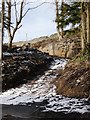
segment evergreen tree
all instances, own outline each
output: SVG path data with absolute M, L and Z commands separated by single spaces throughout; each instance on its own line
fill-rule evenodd
M 58 28 L 63 29 L 67 26 L 71 24 L 73 28 L 76 27 L 80 26 L 81 16 L 80 15 L 80 11 L 81 7 L 80 6 L 80 2 L 67 3 L 63 2 L 62 2 L 61 6 L 59 8 L 59 14 L 57 20 L 56 18 L 56 22 L 58 22 Z
M 86 54 L 90 55 L 90 1 L 86 2 L 83 1 L 85 0 L 80 1 L 82 2 L 78 2 L 68 3 L 70 4 L 63 2 L 63 8 L 62 6 L 61 4 L 59 11 L 60 11 L 60 13 L 58 19 L 59 26 L 57 27 L 61 27 L 60 28 L 62 27 L 65 28 L 67 25 L 72 24 L 72 26 L 73 28 L 78 27 L 81 29 L 81 44 L 82 52 L 83 50 L 84 54 Z
M 75 2 L 71 3 L 67 14 L 67 11 L 66 13 L 68 16 L 68 20 L 67 18 L 66 23 L 69 23 L 67 24 L 71 23 L 74 28 L 76 26 L 74 25 L 80 24 L 81 19 L 80 15 L 80 11 L 81 7 L 80 6 L 80 2 Z

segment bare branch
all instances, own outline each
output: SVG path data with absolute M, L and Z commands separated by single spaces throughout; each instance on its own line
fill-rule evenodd
M 19 29 L 23 26 L 21 25 L 17 28 Z
M 37 8 L 41 6 L 46 3 L 47 3 L 49 2 L 44 2 L 36 6 L 31 8 L 30 6 L 27 10 L 24 11 L 25 6 L 29 4 L 24 2 L 26 1 L 25 0 L 21 0 L 21 2 L 16 2 L 16 0 L 14 0 L 13 4 L 11 1 L 13 0 L 6 0 L 6 5 L 7 3 L 6 10 L 7 10 L 6 13 L 7 13 L 6 22 L 7 22 L 6 25 L 9 37 L 10 44 L 9 42 L 10 46 L 9 44 L 10 49 L 12 46 L 12 42 L 15 35 L 16 31 L 22 27 L 21 23 L 23 18 L 24 18 L 29 11 Z M 12 7 L 14 7 L 15 17 L 15 23 L 13 27 L 12 27 L 11 23 L 11 19 L 12 15 L 11 17 Z M 18 7 L 16 6 L 19 5 Z
M 16 1 L 14 0 L 15 11 L 16 21 L 17 23 L 18 21 L 17 12 Z
M 34 7 L 30 8 L 29 7 L 25 13 L 24 13 L 22 17 L 24 17 L 29 11 L 37 8 L 41 6 L 47 2 L 44 2 Z

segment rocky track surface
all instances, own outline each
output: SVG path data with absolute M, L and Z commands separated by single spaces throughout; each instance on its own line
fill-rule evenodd
M 7 55 L 5 55 L 3 69 L 4 79 L 8 74 L 8 85 L 7 85 L 6 81 L 2 84 L 10 87 L 5 87 L 9 90 L 3 89 L 2 95 L 1 93 L 0 98 L 0 104 L 2 104 L 2 112 L 3 116 L 2 120 L 65 120 L 63 119 L 70 120 L 89 120 L 90 118 L 90 100 L 87 98 L 73 98 L 65 97 L 56 93 L 56 87 L 53 83 L 56 78 L 61 74 L 57 71 L 59 71 L 64 68 L 64 67 L 67 62 L 67 60 L 50 56 L 42 53 L 33 49 L 32 48 L 32 52 L 27 52 L 26 48 L 22 51 L 20 47 L 17 51 L 9 53 L 3 53 Z M 21 81 L 25 80 L 26 78 L 26 83 L 21 83 L 21 82 L 17 85 L 15 84 L 13 80 Z M 14 71 L 17 76 L 17 72 L 21 70 L 21 74 L 18 73 L 19 78 L 14 76 L 14 78 L 13 76 Z M 24 73 L 22 72 L 23 70 L 27 70 L 25 71 L 31 70 L 29 73 L 30 76 L 27 75 L 28 72 Z M 37 71 L 35 75 L 35 73 L 33 73 L 33 77 L 31 76 L 33 66 L 34 66 L 33 72 Z M 11 81 L 13 82 L 9 82 L 9 78 L 12 78 Z M 15 64 L 14 62 L 19 63 L 19 65 Z M 29 63 L 32 67 L 28 67 Z M 11 84 L 15 85 L 11 87 L 10 84 Z M 5 69 L 5 64 L 6 62 L 6 67 Z M 24 76 L 20 76 L 24 74 Z M 14 67 L 15 68 L 15 72 L 14 69 Z M 32 60 L 34 59 L 35 61 Z M 31 63 L 33 62 L 34 64 Z M 39 67 L 40 64 L 40 69 Z M 16 68 L 17 65 L 17 70 Z

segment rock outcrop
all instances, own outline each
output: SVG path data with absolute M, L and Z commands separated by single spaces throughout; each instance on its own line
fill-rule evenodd
M 32 46 L 37 49 L 43 52 L 49 53 L 51 55 L 62 57 L 66 57 L 71 58 L 75 56 L 77 54 L 78 54 L 81 49 L 80 43 L 81 45 L 80 40 L 80 36 L 78 35 L 74 35 L 71 37 L 67 37 L 67 36 L 63 38 L 63 39 L 59 41 L 58 38 L 57 34 L 53 34 L 55 35 L 51 35 L 50 37 L 42 38 L 42 40 L 35 42 L 31 42 L 31 46 Z
M 15 45 L 22 46 L 24 44 L 28 44 L 28 43 L 32 46 L 30 47 L 34 47 L 34 48 L 46 53 L 50 53 L 48 54 L 51 55 L 62 57 L 66 57 L 71 58 L 75 56 L 81 49 L 80 40 L 81 42 L 80 37 L 80 33 L 78 33 L 72 34 L 68 36 L 69 35 L 65 35 L 64 38 L 59 41 L 58 38 L 57 34 L 55 34 L 57 33 L 53 34 L 50 36 L 49 37 L 47 36 L 42 37 L 33 39 L 33 40 L 25 42 L 20 42 L 12 44 Z

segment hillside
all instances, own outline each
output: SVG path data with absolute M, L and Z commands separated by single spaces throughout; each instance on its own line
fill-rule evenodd
M 2 72 L 2 91 L 8 90 L 8 89 L 17 87 L 18 86 L 22 84 L 28 83 L 27 82 L 28 80 L 32 80 L 37 78 L 37 76 L 43 74 L 49 67 L 49 66 L 53 60 L 53 58 L 47 54 L 45 54 L 35 49 L 27 47 L 23 46 L 25 47 L 18 47 L 14 48 L 11 50 L 3 53 L 3 57 Z M 14 74 L 11 74 L 12 73 Z
M 73 99 L 68 93 L 67 97 L 63 96 L 64 94 L 57 92 L 57 88 L 55 83 L 60 82 L 58 78 L 59 78 L 65 74 L 62 74 L 64 68 L 68 60 L 63 58 L 52 56 L 50 56 L 35 49 L 27 47 L 23 46 L 25 47 L 17 47 L 12 49 L 12 50 L 5 52 L 4 53 L 3 68 L 3 72 L 2 76 L 3 78 L 2 85 L 3 90 L 1 94 L 0 95 L 0 104 L 2 104 L 3 114 L 2 113 L 3 119 L 2 117 L 3 120 L 7 119 L 11 120 L 15 119 L 19 120 L 24 118 L 24 120 L 28 119 L 32 120 L 39 120 L 39 117 L 41 120 L 45 119 L 45 120 L 49 119 L 54 120 L 60 119 L 62 120 L 67 118 L 67 116 L 69 120 L 77 120 L 77 119 L 81 120 L 85 118 L 85 120 L 89 120 L 90 114 L 89 103 L 89 99 L 82 97 L 84 98 L 76 98 L 76 96 L 75 95 Z M 68 78 L 69 73 L 64 77 Z M 66 81 L 66 86 L 70 84 L 71 83 L 68 84 Z
M 57 87 L 57 93 L 67 96 L 74 97 L 89 97 L 90 95 L 90 65 L 87 65 L 87 60 L 83 61 L 81 60 L 73 61 L 73 59 L 76 55 L 79 59 L 78 53 L 79 53 L 81 49 L 80 44 L 80 34 L 77 30 L 75 33 L 70 33 L 66 34 L 64 38 L 60 41 L 58 41 L 58 39 L 57 34 L 54 34 L 49 37 L 46 36 L 35 39 L 30 42 L 30 45 L 36 49 L 37 49 L 43 52 L 49 53 L 51 55 L 63 57 L 71 58 L 72 60 L 69 60 L 69 62 L 66 66 L 64 70 L 60 71 L 60 77 L 57 77 L 54 82 Z
M 60 95 L 61 94 L 65 96 L 74 97 L 85 97 L 90 98 L 90 63 L 87 63 L 87 61 L 80 61 L 82 62 L 78 61 L 77 62 L 75 61 L 69 61 L 69 62 L 66 66 L 64 70 L 62 72 L 61 76 L 56 79 L 55 82 L 55 83 L 57 87 L 57 91 Z
M 57 92 L 66 96 L 77 97 L 89 97 L 90 95 L 90 75 L 89 77 L 90 71 L 90 67 L 85 64 L 88 62 L 84 61 L 69 61 L 69 62 L 65 68 L 64 72 L 63 70 L 61 75 L 61 69 L 60 72 L 60 77 L 56 79 L 55 78 L 55 83 L 57 87 Z M 78 58 L 77 54 L 80 53 L 81 48 L 80 45 L 80 34 L 77 30 L 76 32 L 67 33 L 61 41 L 58 41 L 58 37 L 57 34 L 54 34 L 48 37 L 49 36 L 45 36 L 38 38 L 34 39 L 31 41 L 27 41 L 29 42 L 25 44 L 31 43 L 30 44 L 30 46 L 34 48 L 39 50 L 40 51 L 47 53 L 49 53 L 49 55 L 53 55 L 55 56 L 71 58 L 75 58 L 76 55 Z M 17 43 L 16 43 L 13 44 L 16 45 L 21 45 Z M 21 46 L 23 43 L 23 42 L 19 42 L 22 43 Z M 81 90 L 82 88 L 82 92 Z
M 56 33 L 51 35 L 52 36 L 45 36 L 31 40 L 31 41 L 22 42 L 18 42 L 13 44 L 14 45 L 22 46 L 22 45 L 30 43 L 30 46 L 43 52 L 48 53 L 50 54 L 48 55 L 52 55 L 62 57 L 66 57 L 71 58 L 75 56 L 81 49 L 80 44 L 81 44 L 80 41 L 80 34 L 79 30 L 75 31 L 73 31 L 69 32 L 71 33 L 67 32 L 63 39 L 59 41 L 58 38 L 57 34 Z
M 90 116 L 90 64 L 84 56 L 80 58 L 79 54 L 77 53 L 79 52 L 81 48 L 74 45 L 80 45 L 80 38 L 79 34 L 75 35 L 73 34 L 70 36 L 64 37 L 61 41 L 57 41 L 58 37 L 55 33 L 54 35 L 52 35 L 53 40 L 50 37 L 42 37 L 34 40 L 32 44 L 31 43 L 29 44 L 17 47 L 13 46 L 14 47 L 10 50 L 6 49 L 8 47 L 6 47 L 2 50 L 6 50 L 3 53 L 4 56 L 2 68 L 2 92 L 0 95 L 0 104 L 2 104 L 3 113 L 2 116 L 3 116 L 2 120 L 5 119 L 15 119 L 19 120 L 24 118 L 24 120 L 29 119 L 35 119 L 35 120 L 40 118 L 45 119 L 49 119 L 53 120 L 58 119 L 66 119 L 75 120 L 79 119 L 80 120 L 89 120 Z M 70 58 L 72 59 L 61 58 L 66 56 L 57 57 L 54 53 L 54 56 L 50 56 L 50 45 L 54 42 L 52 41 L 56 40 L 56 44 L 55 45 L 59 47 L 59 45 L 63 45 L 60 49 L 66 48 L 66 44 L 63 43 L 67 40 L 70 48 L 68 52 L 73 52 L 72 56 Z M 40 47 L 49 49 L 48 54 L 42 52 L 38 50 Z M 56 52 L 57 48 L 54 49 Z M 58 48 L 58 53 L 60 52 L 59 50 Z M 77 48 L 79 50 L 76 52 Z M 39 43 L 38 40 L 39 39 Z

